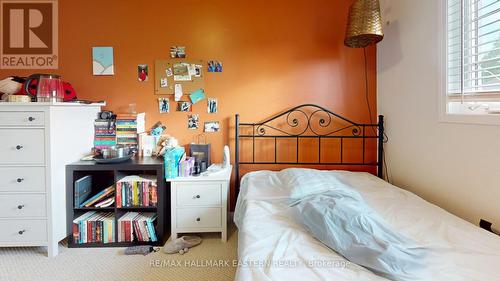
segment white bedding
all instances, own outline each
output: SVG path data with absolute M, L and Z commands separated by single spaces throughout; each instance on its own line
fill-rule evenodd
M 284 280 L 288 281 L 301 280 L 386 280 L 359 266 L 348 261 L 318 241 L 287 215 L 290 193 L 281 182 L 277 172 L 259 171 L 248 174 L 243 178 L 235 212 L 235 222 L 239 229 L 238 256 L 240 261 L 235 280 Z M 375 176 L 365 173 L 338 171 L 330 171 L 342 181 L 358 191 L 369 205 L 378 212 L 393 229 L 433 251 L 438 257 L 428 263 L 426 270 L 429 276 L 426 280 L 444 280 L 448 281 L 467 280 L 500 280 L 500 238 L 477 227 L 451 214 L 411 193 L 391 185 Z M 299 174 L 301 169 L 296 169 Z

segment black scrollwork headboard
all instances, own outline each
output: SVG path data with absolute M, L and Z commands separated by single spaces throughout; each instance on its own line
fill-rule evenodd
M 235 117 L 235 154 L 236 196 L 239 192 L 240 170 L 240 165 L 267 165 L 271 164 L 284 165 L 297 165 L 360 166 L 377 166 L 377 176 L 382 177 L 383 173 L 383 157 L 384 117 L 379 114 L 377 124 L 365 124 L 357 123 L 317 105 L 311 104 L 306 104 L 295 107 L 259 123 L 241 123 L 238 113 Z M 317 161 L 301 161 L 299 154 L 300 140 L 314 140 L 318 147 L 313 149 L 317 152 Z M 259 160 L 256 156 L 256 142 L 263 139 L 274 142 L 274 160 Z M 345 143 L 349 140 L 357 140 L 362 143 L 360 160 L 354 161 L 346 161 L 345 156 Z M 285 161 L 280 160 L 278 156 L 279 140 L 295 140 L 294 157 Z M 339 143 L 337 150 L 338 159 L 334 161 L 325 161 L 322 152 L 323 142 L 334 139 Z M 377 151 L 376 160 L 367 158 L 367 144 L 369 140 L 377 142 Z M 252 146 L 252 155 L 242 160 L 241 144 L 242 139 Z

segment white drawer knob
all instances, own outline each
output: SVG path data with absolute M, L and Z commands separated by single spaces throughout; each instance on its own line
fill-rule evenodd
M 24 181 L 24 178 L 17 178 L 16 182 L 17 181 L 18 183 L 22 183 L 20 182 Z
M 20 230 L 18 233 L 19 235 L 23 235 L 26 230 Z
M 19 209 L 23 209 L 25 206 L 23 203 L 22 205 L 18 205 L 17 209 L 18 208 Z

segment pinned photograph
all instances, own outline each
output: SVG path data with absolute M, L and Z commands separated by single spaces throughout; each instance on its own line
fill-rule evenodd
M 209 121 L 204 123 L 204 132 L 218 132 L 220 129 L 220 125 L 218 121 Z
M 208 62 L 208 72 L 222 72 L 222 62 L 213 60 Z
M 182 84 L 175 84 L 174 89 L 174 100 L 176 101 L 180 101 L 181 97 L 182 99 L 183 93 Z
M 185 46 L 173 46 L 170 48 L 170 52 L 171 58 L 185 58 L 186 56 L 185 50 Z
M 218 103 L 217 98 L 208 98 L 207 105 L 207 112 L 212 114 L 217 113 L 217 109 Z
M 191 114 L 193 115 L 188 115 L 188 129 L 198 129 L 199 125 L 198 127 L 199 119 L 199 115 L 197 114 Z
M 195 65 L 195 75 L 193 76 L 198 77 L 202 77 L 202 65 Z
M 174 63 L 173 69 L 174 81 L 192 81 L 192 78 L 190 72 L 189 73 L 190 64 L 186 63 L 176 63 L 175 65 Z M 193 70 L 194 72 L 194 67 Z
M 167 77 L 171 77 L 173 74 L 172 68 L 168 68 L 167 67 L 166 72 Z
M 170 111 L 169 98 L 158 98 L 159 108 L 159 112 L 162 113 L 169 113 Z
M 182 101 L 177 103 L 177 111 L 184 112 L 191 112 L 192 110 L 192 104 L 190 102 Z
M 139 82 L 143 82 L 148 81 L 148 65 L 142 64 L 140 65 L 138 65 L 138 80 Z
M 161 78 L 160 81 L 160 87 L 163 88 L 167 88 L 168 86 L 168 80 L 165 76 L 164 78 Z

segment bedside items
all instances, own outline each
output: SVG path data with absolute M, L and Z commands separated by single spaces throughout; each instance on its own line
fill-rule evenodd
M 221 241 L 227 242 L 227 214 L 229 190 L 229 183 L 233 166 L 229 167 L 221 171 L 206 176 L 202 175 L 196 177 L 192 176 L 188 177 L 180 177 L 166 180 L 170 182 L 171 194 L 171 231 L 172 239 L 177 239 L 179 233 L 221 232 Z

